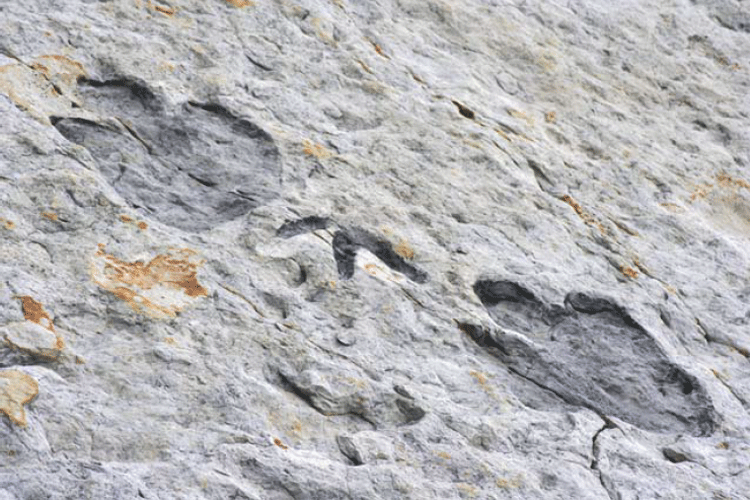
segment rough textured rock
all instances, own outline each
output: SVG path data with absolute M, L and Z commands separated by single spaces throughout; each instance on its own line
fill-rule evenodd
M 750 499 L 750 285 L 750 9 L 740 0 L 590 2 L 395 0 L 256 0 L 42 0 L 0 4 L 0 454 L 0 499 L 543 499 Z

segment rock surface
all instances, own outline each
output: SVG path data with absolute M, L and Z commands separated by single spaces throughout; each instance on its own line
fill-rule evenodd
M 570 499 L 750 499 L 750 115 L 750 8 L 742 0 L 517 1 L 365 0 L 40 0 L 0 4 L 0 438 L 2 499 Z

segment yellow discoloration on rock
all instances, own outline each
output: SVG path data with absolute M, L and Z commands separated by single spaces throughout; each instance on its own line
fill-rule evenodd
M 0 217 L 0 226 L 7 230 L 11 230 L 15 228 L 15 223 L 11 220 Z
M 513 489 L 520 488 L 523 484 L 523 474 L 518 474 L 509 479 L 503 478 L 499 478 L 494 482 L 498 487 L 506 489 Z
M 79 78 L 86 76 L 87 74 L 82 64 L 66 56 L 60 55 L 43 55 L 36 58 L 34 63 L 32 63 L 32 67 L 44 73 L 45 76 L 62 84 L 70 89 L 76 85 Z
M 14 423 L 24 427 L 27 425 L 25 412 L 23 406 L 35 398 L 38 393 L 38 383 L 34 378 L 22 372 L 14 370 L 0 371 L 0 412 L 4 413 Z
M 79 78 L 86 76 L 86 71 L 81 64 L 66 56 L 60 55 L 43 55 L 34 59 L 31 63 L 27 64 L 20 62 L 0 67 L 0 93 L 6 94 L 14 104 L 42 123 L 50 125 L 49 116 L 63 114 L 69 111 L 71 106 L 71 101 L 78 101 L 74 96 L 74 89 Z
M 410 260 L 414 258 L 415 254 L 414 250 L 411 247 L 406 240 L 402 239 L 394 248 L 395 252 L 402 257 Z
M 256 2 L 249 0 L 225 0 L 227 3 L 235 7 L 240 8 L 244 8 L 250 6 L 254 6 Z
M 173 249 L 164 254 L 157 255 L 147 263 L 141 261 L 127 262 L 104 252 L 104 245 L 100 245 L 92 261 L 91 271 L 92 279 L 99 286 L 112 293 L 118 298 L 128 303 L 135 311 L 157 318 L 174 317 L 180 311 L 202 296 L 206 296 L 208 292 L 197 280 L 197 271 L 204 261 L 196 258 L 196 252 L 188 249 Z
M 506 112 L 512 117 L 523 120 L 530 126 L 534 126 L 534 119 L 526 114 L 527 113 L 514 109 L 510 109 Z
M 309 156 L 312 156 L 316 158 L 323 159 L 331 157 L 332 153 L 323 146 L 319 144 L 315 144 L 310 141 L 306 140 L 303 143 L 303 152 Z

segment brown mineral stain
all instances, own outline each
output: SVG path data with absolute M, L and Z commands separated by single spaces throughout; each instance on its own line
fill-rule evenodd
M 233 6 L 238 8 L 242 8 L 255 5 L 255 2 L 250 0 L 226 0 L 226 2 Z
M 382 48 L 378 43 L 370 41 L 370 42 L 377 53 L 381 56 L 387 59 L 391 58 L 386 54 Z
M 25 411 L 23 405 L 34 399 L 38 393 L 38 383 L 34 378 L 22 372 L 15 370 L 0 371 L 0 413 L 4 413 L 14 423 L 23 427 L 27 426 Z
M 402 239 L 395 247 L 395 252 L 402 257 L 410 260 L 414 258 L 415 254 L 414 250 L 410 246 L 407 241 Z
M 160 6 L 162 5 L 155 5 L 153 9 L 157 11 L 168 16 L 171 16 L 175 14 L 176 10 L 174 7 Z
M 11 230 L 15 228 L 15 223 L 11 220 L 0 217 L 0 224 L 3 228 L 7 230 Z
M 41 215 L 49 220 L 54 221 L 58 221 L 58 217 L 56 213 L 47 211 L 45 211 L 41 213 Z
M 374 276 L 378 274 L 378 266 L 374 264 L 370 263 L 369 263 L 364 266 L 365 271 Z
M 204 261 L 195 259 L 195 252 L 188 249 L 176 249 L 156 256 L 147 263 L 142 261 L 128 262 L 106 253 L 104 245 L 100 244 L 94 258 L 92 273 L 92 278 L 99 286 L 112 293 L 118 298 L 128 303 L 134 310 L 157 317 L 173 317 L 194 299 L 208 295 L 208 291 L 197 281 L 197 269 Z
M 79 78 L 86 76 L 87 72 L 82 64 L 66 56 L 60 55 L 43 55 L 36 58 L 34 63 L 32 63 L 31 67 L 43 73 L 46 77 L 53 78 L 58 81 L 69 87 L 75 85 Z
M 53 323 L 48 313 L 44 309 L 42 304 L 30 296 L 20 296 L 16 297 L 21 300 L 24 316 L 26 320 L 36 323 L 53 332 L 55 332 Z
M 472 377 L 476 379 L 478 383 L 482 386 L 485 386 L 487 382 L 486 376 L 480 372 L 473 370 L 469 372 Z
M 283 443 L 279 438 L 274 438 L 274 444 L 280 448 L 284 450 L 288 450 L 288 446 Z
M 556 120 L 556 112 L 554 111 L 550 111 L 545 113 L 545 121 L 548 123 L 554 123 Z
M 321 159 L 327 158 L 333 155 L 325 147 L 319 144 L 315 144 L 307 140 L 303 141 L 303 152 L 308 155 Z
M 146 222 L 142 221 L 137 221 L 137 222 L 131 217 L 127 215 L 123 214 L 121 216 L 120 214 L 120 219 L 123 223 L 130 224 L 135 223 L 136 227 L 142 231 L 144 231 L 148 228 L 148 224 Z
M 512 478 L 508 479 L 502 478 L 498 478 L 495 482 L 497 486 L 501 488 L 508 489 L 513 488 L 513 489 L 522 487 L 523 481 L 523 474 L 518 474 Z
M 725 173 L 721 173 L 717 175 L 717 180 L 720 186 L 733 188 L 734 187 L 740 187 L 746 189 L 750 189 L 750 183 L 744 180 L 740 179 L 735 179 L 731 177 Z
M 639 274 L 636 270 L 631 267 L 627 266 L 621 266 L 619 270 L 623 273 L 622 274 L 632 279 L 636 279 L 637 278 Z
M 530 126 L 534 126 L 534 119 L 526 114 L 526 113 L 518 110 L 512 109 L 508 109 L 507 112 L 512 117 L 523 120 Z
M 594 226 L 598 228 L 602 235 L 608 236 L 612 236 L 611 232 L 605 227 L 593 216 L 584 210 L 582 206 L 569 195 L 560 196 L 560 200 L 568 204 L 584 222 L 588 225 Z
M 171 258 L 167 255 L 159 255 L 144 265 L 141 261 L 130 263 L 121 261 L 112 256 L 106 256 L 109 263 L 104 266 L 116 276 L 118 281 L 128 285 L 135 285 L 148 290 L 159 283 L 165 283 L 175 288 L 180 288 L 189 296 L 194 297 L 207 294 L 207 290 L 198 283 L 196 275 L 196 266 L 181 259 Z

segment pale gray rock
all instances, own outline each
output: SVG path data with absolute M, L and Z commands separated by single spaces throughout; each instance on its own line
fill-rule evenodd
M 750 499 L 749 261 L 750 199 L 750 10 L 739 0 L 590 2 L 394 0 L 255 0 L 42 0 L 0 4 L 0 455 L 0 499 L 554 499 Z

